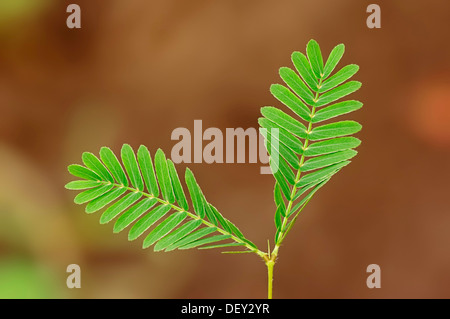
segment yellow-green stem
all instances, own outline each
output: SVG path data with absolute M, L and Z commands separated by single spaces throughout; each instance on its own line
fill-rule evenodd
M 266 262 L 268 273 L 268 299 L 272 299 L 273 281 L 273 272 L 274 264 L 275 264 L 274 260 L 269 260 Z

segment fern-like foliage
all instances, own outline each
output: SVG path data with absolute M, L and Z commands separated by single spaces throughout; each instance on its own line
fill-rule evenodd
M 117 233 L 129 227 L 128 239 L 134 240 L 146 233 L 142 248 L 153 246 L 154 251 L 167 251 L 189 249 L 232 248 L 225 253 L 255 253 L 263 259 L 268 269 L 268 298 L 272 298 L 273 270 L 280 246 L 301 212 L 317 191 L 345 166 L 358 153 L 354 150 L 362 142 L 351 135 L 361 130 L 361 124 L 351 120 L 334 121 L 335 118 L 362 108 L 362 103 L 354 100 L 340 100 L 361 88 L 361 82 L 347 81 L 360 69 L 356 64 L 348 65 L 333 74 L 334 70 L 344 54 L 344 44 L 337 45 L 331 52 L 325 64 L 318 43 L 312 39 L 306 46 L 306 55 L 299 52 L 292 53 L 292 60 L 295 70 L 285 67 L 280 68 L 279 73 L 285 85 L 273 84 L 270 89 L 272 95 L 290 110 L 289 114 L 278 108 L 268 106 L 261 108 L 262 117 L 258 120 L 270 159 L 269 163 L 275 178 L 274 198 L 277 209 L 274 217 L 276 229 L 275 244 L 272 251 L 269 244 L 267 253 L 260 251 L 255 244 L 248 240 L 236 226 L 221 215 L 217 209 L 207 201 L 191 170 L 186 169 L 184 178 L 188 191 L 187 197 L 174 164 L 161 149 L 157 150 L 153 159 L 147 147 L 141 145 L 136 153 L 127 143 L 121 149 L 121 162 L 110 148 L 101 147 L 99 157 L 85 151 L 82 156 L 83 165 L 74 164 L 68 167 L 70 173 L 79 179 L 66 184 L 67 189 L 82 191 L 73 200 L 78 204 L 86 204 L 85 212 L 92 213 L 103 210 L 100 219 L 102 224 L 115 220 L 113 231 Z
M 148 231 L 143 243 L 143 249 L 154 245 L 154 251 L 168 251 L 195 248 L 204 249 L 237 247 L 246 249 L 232 252 L 254 252 L 261 254 L 254 244 L 246 238 L 236 226 L 220 214 L 216 208 L 207 201 L 191 170 L 185 169 L 185 180 L 194 210 L 191 210 L 181 182 L 173 162 L 165 156 L 162 150 L 158 148 L 153 161 L 148 149 L 144 146 L 140 146 L 136 155 L 130 145 L 126 144 L 121 149 L 122 165 L 110 148 L 102 147 L 100 151 L 100 159 L 91 153 L 86 152 L 81 156 L 84 166 L 75 164 L 68 167 L 69 172 L 82 180 L 70 181 L 65 187 L 72 190 L 83 190 L 73 199 L 76 204 L 86 204 L 85 213 L 92 213 L 104 209 L 99 223 L 109 223 L 115 219 L 114 232 L 119 232 L 130 226 L 128 238 L 133 241 Z
M 259 120 L 261 134 L 265 137 L 265 144 L 270 156 L 270 163 L 275 180 L 274 198 L 277 208 L 275 216 L 276 233 L 275 242 L 280 244 L 293 225 L 298 215 L 316 192 L 335 174 L 348 164 L 357 153 L 354 149 L 360 144 L 360 140 L 350 135 L 360 131 L 361 125 L 354 121 L 346 120 L 323 124 L 323 122 L 359 109 L 363 104 L 357 100 L 337 101 L 361 88 L 361 83 L 356 81 L 347 81 L 360 69 L 356 64 L 348 65 L 331 75 L 343 55 L 345 49 L 343 44 L 337 45 L 332 51 L 324 65 L 320 47 L 316 41 L 312 40 L 306 46 L 307 55 L 297 52 L 292 53 L 292 61 L 296 71 L 283 66 L 278 72 L 286 85 L 275 84 L 271 86 L 271 94 L 293 112 L 294 117 L 277 108 L 268 106 L 261 109 L 262 116 Z

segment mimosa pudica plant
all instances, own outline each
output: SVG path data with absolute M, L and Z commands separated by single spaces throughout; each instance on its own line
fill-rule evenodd
M 268 299 L 272 298 L 273 271 L 280 247 L 302 211 L 314 194 L 350 161 L 357 153 L 354 149 L 360 145 L 361 141 L 352 135 L 361 130 L 361 125 L 353 120 L 327 121 L 362 108 L 362 103 L 354 100 L 338 101 L 361 88 L 361 82 L 348 81 L 360 68 L 352 63 L 332 74 L 346 49 L 342 43 L 333 48 L 325 64 L 318 43 L 312 39 L 307 45 L 305 54 L 298 52 L 292 54 L 293 69 L 284 66 L 278 71 L 285 84 L 273 84 L 270 89 L 272 95 L 290 111 L 290 115 L 280 108 L 268 106 L 261 108 L 262 117 L 258 120 L 269 156 L 269 163 L 275 179 L 274 200 L 277 208 L 274 216 L 276 231 L 273 249 L 269 245 L 267 252 L 262 251 L 212 205 L 206 199 L 191 170 L 187 167 L 184 177 L 188 192 L 185 191 L 174 164 L 161 149 L 156 150 L 153 159 L 147 147 L 141 145 L 136 153 L 128 143 L 122 146 L 119 160 L 110 148 L 102 147 L 98 157 L 86 151 L 82 156 L 83 165 L 72 164 L 68 168 L 69 172 L 80 180 L 69 182 L 65 187 L 72 190 L 83 190 L 73 199 L 76 204 L 86 204 L 85 213 L 92 213 L 104 209 L 100 219 L 101 225 L 115 220 L 113 231 L 117 233 L 130 226 L 128 238 L 133 241 L 145 233 L 143 248 L 153 247 L 154 251 L 184 250 L 193 248 L 204 249 L 228 249 L 223 253 L 255 253 L 266 263 L 268 274 Z

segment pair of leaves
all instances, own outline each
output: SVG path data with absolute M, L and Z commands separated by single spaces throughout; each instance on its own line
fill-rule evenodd
M 285 67 L 280 68 L 279 73 L 285 85 L 273 84 L 270 89 L 273 96 L 287 107 L 292 112 L 292 116 L 281 109 L 269 106 L 261 108 L 262 116 L 259 120 L 261 134 L 265 137 L 265 144 L 270 156 L 270 163 L 276 182 L 274 192 L 274 197 L 277 210 L 274 218 L 277 231 L 275 241 L 280 242 L 279 234 L 285 235 L 295 221 L 297 215 L 317 191 L 335 174 L 348 164 L 357 153 L 354 149 L 360 144 L 360 140 L 350 135 L 357 133 L 362 128 L 359 123 L 349 120 L 321 123 L 362 108 L 362 103 L 354 100 L 338 101 L 359 89 L 362 83 L 355 81 L 346 82 L 360 69 L 356 64 L 348 65 L 331 75 L 344 54 L 345 48 L 343 44 L 337 45 L 331 52 L 325 64 L 317 41 L 311 40 L 306 46 L 306 55 L 300 52 L 293 52 L 292 59 L 295 70 Z
M 356 65 L 347 65 L 332 75 L 344 52 L 344 45 L 340 44 L 333 49 L 325 63 L 318 43 L 311 39 L 306 48 L 306 55 L 297 51 L 292 54 L 292 60 L 295 70 L 285 67 L 280 68 L 279 74 L 285 85 L 273 84 L 270 89 L 273 96 L 288 108 L 291 114 L 277 108 L 268 106 L 261 109 L 262 116 L 259 121 L 275 179 L 274 197 L 277 209 L 274 218 L 277 231 L 275 241 L 279 245 L 295 222 L 299 214 L 316 192 L 350 161 L 358 153 L 353 149 L 359 146 L 360 140 L 352 136 L 361 129 L 361 124 L 350 120 L 322 123 L 362 108 L 362 103 L 354 100 L 338 101 L 361 88 L 361 82 L 348 81 L 360 68 Z M 119 232 L 131 225 L 128 239 L 133 240 L 150 230 L 143 242 L 144 248 L 154 245 L 154 251 L 195 248 L 205 249 L 239 246 L 247 250 L 238 252 L 253 252 L 264 255 L 239 230 L 236 226 L 222 216 L 213 205 L 207 202 L 191 171 L 187 169 L 185 173 L 185 181 L 194 212 L 189 211 L 189 203 L 173 162 L 160 150 L 155 153 L 154 164 L 147 147 L 141 146 L 136 155 L 129 145 L 124 145 L 121 151 L 121 163 L 109 148 L 103 147 L 100 151 L 100 159 L 90 153 L 84 153 L 82 157 L 84 165 L 69 165 L 69 173 L 82 179 L 67 184 L 65 188 L 84 191 L 76 196 L 74 201 L 78 204 L 87 203 L 85 212 L 90 213 L 106 208 L 100 218 L 100 223 L 107 223 L 115 219 L 114 232 Z
M 166 157 L 162 150 L 158 148 L 153 161 L 148 149 L 144 146 L 140 146 L 136 155 L 130 145 L 124 144 L 121 150 L 121 163 L 109 147 L 102 147 L 100 151 L 100 159 L 91 153 L 86 152 L 81 156 L 84 166 L 75 164 L 68 167 L 70 174 L 82 179 L 70 182 L 65 186 L 69 190 L 84 190 L 75 197 L 74 202 L 78 204 L 86 204 L 86 213 L 93 213 L 105 208 L 100 218 L 100 223 L 107 223 L 117 218 L 114 225 L 114 232 L 120 232 L 132 224 L 128 236 L 129 240 L 135 240 L 150 229 L 143 242 L 143 249 L 154 245 L 154 251 L 181 249 L 188 249 L 197 247 L 201 249 L 218 248 L 241 246 L 250 250 L 255 250 L 256 246 L 244 237 L 240 230 L 232 223 L 223 217 L 214 206 L 208 203 L 191 170 L 186 169 L 185 180 L 194 212 L 189 211 L 189 203 L 176 169 L 174 163 Z M 227 242 L 223 240 L 232 240 Z

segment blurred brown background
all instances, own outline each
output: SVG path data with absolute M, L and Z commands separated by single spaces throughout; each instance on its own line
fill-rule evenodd
M 293 50 L 303 51 L 310 38 L 317 39 L 326 56 L 337 43 L 345 43 L 347 52 L 339 66 L 355 62 L 361 68 L 355 79 L 363 81 L 363 88 L 352 96 L 364 102 L 364 108 L 351 116 L 363 125 L 358 157 L 319 192 L 302 214 L 281 250 L 275 270 L 274 298 L 450 298 L 450 213 L 449 208 L 450 110 L 450 44 L 448 40 L 450 9 L 449 1 L 358 1 L 354 0 L 278 1 L 249 0 L 110 1 L 2 0 L 0 8 L 0 297 L 59 298 L 266 298 L 266 268 L 255 255 L 224 255 L 215 250 L 160 253 L 140 249 L 142 240 L 128 242 L 127 233 L 112 235 L 112 224 L 99 225 L 99 214 L 85 215 L 84 207 L 73 204 L 74 194 L 62 186 L 72 179 L 65 168 L 72 163 L 80 163 L 83 150 L 97 153 L 104 144 L 118 153 L 122 144 L 147 145 L 153 153 L 160 146 L 168 155 L 175 142 L 169 139 L 174 127 L 193 128 L 194 119 L 203 119 L 203 127 L 257 127 L 260 106 L 278 104 L 269 92 L 270 83 L 279 83 L 278 67 L 291 65 L 290 55 Z M 259 174 L 260 164 L 190 164 L 208 199 L 262 249 L 274 234 L 273 177 Z M 68 3 L 80 4 L 82 12 L 82 30 L 70 30 L 65 26 Z M 70 290 L 66 286 L 66 267 L 73 262 L 81 266 L 83 288 Z M 382 289 L 366 288 L 366 266 L 373 263 L 381 265 Z M 368 29 L 366 8 L 371 2 L 381 5 L 382 29 Z

